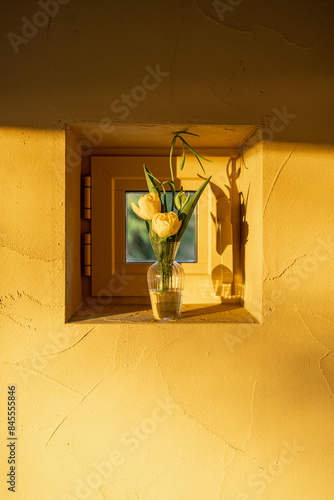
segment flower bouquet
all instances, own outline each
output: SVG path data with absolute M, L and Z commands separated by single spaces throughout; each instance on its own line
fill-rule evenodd
M 183 152 L 180 163 L 180 170 L 184 167 L 186 158 L 185 153 L 187 147 L 194 155 L 205 173 L 201 160 L 210 161 L 197 153 L 181 135 L 187 134 L 195 136 L 195 134 L 181 130 L 174 135 L 171 145 L 169 161 L 170 166 L 171 180 L 161 182 L 144 166 L 144 172 L 149 192 L 139 198 L 138 205 L 131 204 L 132 209 L 140 218 L 145 220 L 146 226 L 153 249 L 158 261 L 149 268 L 147 277 L 153 313 L 154 317 L 159 320 L 176 320 L 181 314 L 184 277 L 183 268 L 175 260 L 180 241 L 186 229 L 200 196 L 212 177 L 207 178 L 200 187 L 192 196 L 185 193 L 182 186 L 179 192 L 176 192 L 172 163 L 173 150 L 177 139 L 182 140 Z M 172 193 L 171 206 L 167 206 L 166 184 Z

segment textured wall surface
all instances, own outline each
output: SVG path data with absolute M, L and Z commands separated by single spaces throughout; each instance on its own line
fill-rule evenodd
M 16 497 L 20 500 L 149 500 L 333 499 L 334 495 L 334 376 L 333 205 L 334 161 L 333 129 L 334 93 L 333 25 L 334 3 L 327 1 L 235 1 L 173 0 L 133 2 L 60 0 L 27 0 L 7 5 L 1 21 L 2 65 L 0 127 L 1 146 L 0 307 L 0 367 L 1 379 L 0 426 L 0 498 L 14 498 L 6 479 L 8 473 L 7 386 L 17 385 Z M 257 325 L 89 325 L 64 322 L 65 296 L 65 123 L 106 119 L 114 123 L 163 123 L 264 124 L 263 189 L 264 322 Z M 134 88 L 145 85 L 146 95 Z

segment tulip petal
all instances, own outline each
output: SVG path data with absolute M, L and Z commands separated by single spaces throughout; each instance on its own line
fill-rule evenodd
M 179 220 L 177 215 L 173 211 L 168 213 L 158 213 L 153 217 L 152 222 L 152 229 L 160 238 L 164 238 L 168 236 L 172 236 L 176 234 L 179 230 L 181 226 L 182 222 Z
M 134 202 L 132 202 L 131 205 L 132 210 L 135 212 L 138 217 L 143 218 L 142 215 L 142 213 L 139 207 L 136 206 Z

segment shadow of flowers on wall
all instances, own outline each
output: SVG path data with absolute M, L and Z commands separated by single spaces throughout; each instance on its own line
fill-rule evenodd
M 220 296 L 222 302 L 228 300 L 239 300 L 242 296 L 242 287 L 245 281 L 245 247 L 248 240 L 249 226 L 246 219 L 247 209 L 247 204 L 250 187 L 249 185 L 246 199 L 243 193 L 239 189 L 237 183 L 241 172 L 241 168 L 237 168 L 235 159 L 231 158 L 227 165 L 227 176 L 229 181 L 229 185 L 225 185 L 227 193 L 220 187 L 212 182 L 210 182 L 210 187 L 216 199 L 216 213 L 210 213 L 216 228 L 216 250 L 221 258 L 221 262 L 212 271 L 211 275 L 214 291 L 216 296 Z

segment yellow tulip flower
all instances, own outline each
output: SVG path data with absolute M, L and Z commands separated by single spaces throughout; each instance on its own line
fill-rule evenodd
M 141 195 L 138 201 L 138 208 L 132 201 L 131 206 L 132 210 L 141 218 L 147 220 L 152 220 L 153 216 L 157 213 L 161 211 L 161 202 L 158 195 L 155 191 L 145 194 L 146 195 Z
M 173 212 L 169 212 L 167 213 L 156 213 L 152 220 L 152 230 L 161 238 L 174 235 L 179 231 L 182 222 L 178 219 L 178 215 Z

